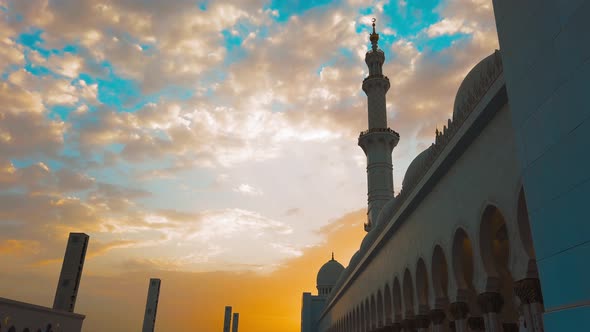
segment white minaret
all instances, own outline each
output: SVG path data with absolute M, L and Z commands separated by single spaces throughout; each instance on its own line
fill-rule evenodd
M 86 253 L 89 240 L 89 235 L 82 233 L 70 233 L 66 249 L 54 300 L 53 309 L 71 312 L 73 312 L 75 305 L 83 268 Z
M 150 279 L 147 298 L 143 325 L 142 332 L 153 332 L 155 328 L 155 324 L 159 299 L 161 280 L 153 278 Z
M 230 306 L 226 306 L 225 308 L 224 321 L 223 332 L 230 332 L 231 325 L 232 311 L 232 307 Z
M 382 68 L 385 58 L 384 52 L 378 48 L 379 35 L 375 31 L 375 19 L 373 19 L 373 31 L 370 37 L 372 48 L 366 54 L 365 61 L 369 69 L 369 75 L 364 79 L 362 87 L 368 98 L 368 129 L 360 134 L 358 144 L 366 154 L 367 160 L 368 202 L 368 208 L 367 213 L 368 219 L 364 229 L 368 232 L 374 226 L 378 215 L 383 205 L 393 197 L 392 151 L 399 141 L 399 134 L 391 129 L 387 125 L 386 102 L 386 94 L 390 86 L 389 79 L 382 72 Z
M 239 313 L 233 313 L 232 326 L 232 332 L 238 332 L 239 317 Z

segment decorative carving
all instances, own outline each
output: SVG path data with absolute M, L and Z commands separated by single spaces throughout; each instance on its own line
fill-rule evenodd
M 496 292 L 486 292 L 479 295 L 477 299 L 482 312 L 486 314 L 491 312 L 498 313 L 500 312 L 504 304 L 503 298 L 501 294 Z
M 429 312 L 429 318 L 432 322 L 434 325 L 438 325 L 442 323 L 444 320 L 446 316 L 444 311 L 440 309 L 434 309 Z
M 442 132 L 437 129 L 435 131 L 435 141 L 432 145 L 427 161 L 419 171 L 415 181 L 408 183 L 408 188 L 403 188 L 397 197 L 400 203 L 397 207 L 400 207 L 409 194 L 430 168 L 440 153 L 456 133 L 470 113 L 472 112 L 493 84 L 503 71 L 502 59 L 499 51 L 495 51 L 491 63 L 486 62 L 482 73 L 477 84 L 471 88 L 462 104 L 453 112 L 453 119 L 448 119 L 446 124 L 443 128 Z
M 465 302 L 454 302 L 449 305 L 449 310 L 453 320 L 461 320 L 466 318 L 469 312 L 469 307 L 467 303 Z
M 468 320 L 468 325 L 471 330 L 475 332 L 476 331 L 483 331 L 485 330 L 485 326 L 483 317 L 469 317 Z
M 515 282 L 514 286 L 515 294 L 518 296 L 522 303 L 528 304 L 535 303 L 543 303 L 543 300 L 540 283 L 539 279 L 533 278 L 528 278 Z

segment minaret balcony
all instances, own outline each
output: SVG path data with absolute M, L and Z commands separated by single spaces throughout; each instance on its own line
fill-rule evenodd
M 370 75 L 364 79 L 362 84 L 362 88 L 365 93 L 367 93 L 375 88 L 379 88 L 384 94 L 388 91 L 390 87 L 390 83 L 388 77 L 380 74 L 372 74 L 374 75 Z
M 360 133 L 358 140 L 358 145 L 367 153 L 366 149 L 368 146 L 378 142 L 386 143 L 391 151 L 398 143 L 400 138 L 400 134 L 390 128 L 372 128 L 367 130 Z
M 363 83 L 368 80 L 373 79 L 383 79 L 387 80 L 388 83 L 389 81 L 389 80 L 387 76 L 379 74 L 374 74 L 366 77 L 363 81 Z
M 390 133 L 399 138 L 399 133 L 398 133 L 390 128 L 372 128 L 361 132 L 359 138 L 359 139 L 363 136 L 367 135 L 371 133 L 377 133 L 375 132 L 384 133 L 382 132 Z

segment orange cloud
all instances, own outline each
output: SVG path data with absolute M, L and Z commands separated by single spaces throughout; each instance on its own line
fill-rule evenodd
M 297 332 L 300 328 L 301 292 L 315 291 L 315 279 L 318 269 L 330 259 L 331 251 L 335 252 L 336 259 L 346 266 L 350 258 L 357 249 L 364 233 L 362 226 L 366 216 L 363 209 L 348 214 L 322 228 L 320 232 L 326 239 L 318 245 L 305 249 L 302 256 L 286 261 L 273 272 L 262 274 L 254 272 L 213 272 L 195 273 L 164 271 L 156 272 L 130 272 L 115 276 L 102 276 L 87 272 L 93 261 L 87 262 L 81 285 L 76 311 L 87 315 L 84 325 L 85 331 L 90 332 L 105 330 L 116 331 L 129 331 L 138 330 L 142 323 L 148 280 L 151 276 L 163 279 L 156 329 L 182 331 L 197 330 L 205 332 L 221 330 L 224 305 L 232 305 L 235 312 L 240 312 L 240 332 Z M 30 271 L 26 277 L 13 272 L 0 275 L 0 282 L 10 287 L 4 296 L 43 305 L 50 306 L 54 293 L 53 285 L 57 283 L 58 266 L 46 270 L 56 275 L 50 275 Z M 105 244 L 104 249 L 118 246 Z
M 38 241 L 20 240 L 6 240 L 0 243 L 0 255 L 15 255 L 20 256 L 28 254 L 35 254 L 39 253 L 40 245 Z

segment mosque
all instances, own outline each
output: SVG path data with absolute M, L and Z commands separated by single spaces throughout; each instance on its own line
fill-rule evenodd
M 301 332 L 361 332 L 402 331 L 406 332 L 479 331 L 493 332 L 590 331 L 588 322 L 590 303 L 587 282 L 563 272 L 562 279 L 554 278 L 555 266 L 537 259 L 539 250 L 547 257 L 558 257 L 558 264 L 582 265 L 579 260 L 590 255 L 588 250 L 574 258 L 564 258 L 561 252 L 549 253 L 555 247 L 541 234 L 531 232 L 531 223 L 541 229 L 555 227 L 538 214 L 532 219 L 529 214 L 528 194 L 534 195 L 538 206 L 539 196 L 534 189 L 549 190 L 538 186 L 540 175 L 531 171 L 522 154 L 535 145 L 521 143 L 524 135 L 515 123 L 528 99 L 543 97 L 529 91 L 526 97 L 517 83 L 515 58 L 531 51 L 518 45 L 512 35 L 515 25 L 504 28 L 508 21 L 516 22 L 518 18 L 501 16 L 513 9 L 500 6 L 507 1 L 494 1 L 501 48 L 480 61 L 465 77 L 456 94 L 451 118 L 441 131 L 435 130 L 434 143 L 416 156 L 406 171 L 399 194 L 395 197 L 392 174 L 392 152 L 400 140 L 399 134 L 387 125 L 386 94 L 391 85 L 382 70 L 386 54 L 378 46 L 379 37 L 374 24 L 370 37 L 371 47 L 364 58 L 370 72 L 361 85 L 368 98 L 368 130 L 361 132 L 357 142 L 367 157 L 368 205 L 364 239 L 346 267 L 332 258 L 317 273 L 317 295 L 303 293 Z M 582 295 L 559 291 L 570 287 L 562 283 L 566 280 L 576 283 Z M 563 220 L 581 220 L 582 215 L 573 210 Z M 540 76 L 538 81 L 528 80 L 529 85 L 544 84 Z M 574 243 L 575 237 L 570 236 L 559 241 Z M 555 171 L 565 165 L 552 166 Z M 550 295 L 548 304 L 544 292 Z M 590 13 L 588 4 L 584 15 Z

